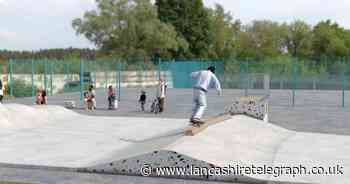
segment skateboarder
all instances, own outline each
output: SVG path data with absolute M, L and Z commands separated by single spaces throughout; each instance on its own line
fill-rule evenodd
M 212 66 L 205 70 L 199 71 L 191 73 L 191 77 L 194 81 L 193 98 L 194 107 L 193 108 L 193 113 L 191 117 L 190 122 L 196 125 L 204 123 L 201 120 L 207 105 L 207 93 L 209 88 L 214 87 L 218 91 L 218 95 L 220 96 L 222 91 L 220 83 L 215 74 L 215 68 L 216 67 Z

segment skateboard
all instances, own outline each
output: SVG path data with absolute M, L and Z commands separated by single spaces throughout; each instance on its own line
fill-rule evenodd
M 211 125 L 219 123 L 224 122 L 227 120 L 231 119 L 231 115 L 229 114 L 220 114 L 217 116 L 211 117 L 207 119 L 199 121 L 198 121 L 194 123 L 191 122 L 191 125 L 185 130 L 184 134 L 187 136 L 194 136 L 199 133 L 203 131 L 209 127 Z

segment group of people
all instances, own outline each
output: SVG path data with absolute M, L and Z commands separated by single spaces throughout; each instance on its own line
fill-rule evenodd
M 97 105 L 96 106 L 96 101 L 95 96 L 96 98 L 96 93 L 93 85 L 90 85 L 87 91 L 87 92 L 84 93 L 84 102 L 85 100 L 86 107 L 88 110 L 92 110 L 96 109 Z M 116 95 L 115 91 L 114 90 L 112 85 L 111 84 L 108 88 L 107 95 L 108 104 L 108 108 L 109 110 L 113 110 L 117 108 Z
M 215 73 L 216 68 L 214 66 L 210 66 L 205 70 L 196 71 L 191 73 L 191 77 L 194 82 L 193 89 L 193 107 L 192 114 L 190 118 L 190 122 L 195 125 L 199 125 L 204 123 L 202 119 L 204 113 L 207 106 L 207 93 L 210 88 L 215 88 L 220 96 L 222 95 L 222 90 L 221 85 Z M 157 101 L 159 105 L 159 111 L 163 113 L 164 109 L 165 99 L 167 86 L 165 80 L 160 79 L 158 88 L 157 93 Z M 139 100 L 141 104 L 141 108 L 144 112 L 144 106 L 146 102 L 146 93 L 142 90 Z
M 91 85 L 87 88 L 89 89 L 85 92 L 84 93 L 84 100 L 86 107 L 87 110 L 92 110 L 96 109 L 96 101 L 95 96 L 96 98 L 96 93 L 94 89 L 94 87 L 95 86 Z
M 38 88 L 36 99 L 36 104 L 41 105 L 47 104 L 47 98 L 46 91 L 40 88 L 39 90 Z M 5 88 L 3 83 L 1 79 L 0 80 L 0 103 L 4 102 L 3 101 L 4 96 L 4 92 Z
M 193 89 L 193 107 L 192 114 L 190 118 L 190 122 L 194 125 L 199 125 L 205 123 L 202 119 L 204 113 L 207 106 L 207 93 L 210 88 L 214 88 L 218 91 L 218 96 L 222 96 L 222 90 L 221 85 L 215 73 L 216 68 L 214 66 L 210 66 L 205 70 L 197 71 L 191 73 L 191 77 L 194 82 Z M 152 107 L 156 101 L 159 106 L 159 112 L 163 112 L 164 108 L 166 93 L 167 85 L 164 79 L 160 79 L 158 88 L 157 93 L 157 99 L 153 102 Z M 144 111 L 147 97 L 145 91 L 141 91 L 141 94 L 139 100 L 141 107 L 142 111 Z
M 218 79 L 215 74 L 215 67 L 211 66 L 206 70 L 202 70 L 191 73 L 191 77 L 194 81 L 193 92 L 193 109 L 192 114 L 190 118 L 190 122 L 194 124 L 199 124 L 203 123 L 202 117 L 207 106 L 207 95 L 209 88 L 214 88 L 218 91 L 218 95 L 221 95 L 222 92 L 220 83 Z M 155 101 L 152 103 L 156 103 L 159 113 L 164 111 L 165 102 L 167 87 L 166 81 L 164 79 L 160 79 L 157 89 L 157 93 Z M 96 109 L 96 99 L 95 101 L 96 94 L 93 85 L 90 85 L 88 89 L 84 94 L 85 103 L 87 107 L 92 110 Z M 108 109 L 116 109 L 116 94 L 112 86 L 109 85 L 107 95 L 108 105 Z M 47 104 L 47 95 L 45 90 L 39 89 L 37 92 L 36 104 L 41 105 Z M 141 94 L 138 101 L 141 105 L 141 110 L 145 112 L 145 107 L 147 99 L 146 92 L 141 90 Z M 0 103 L 2 102 L 4 93 L 4 85 L 0 79 Z
M 86 109 L 91 110 L 95 110 L 97 106 L 96 105 L 96 93 L 93 85 L 90 85 L 88 89 L 84 94 L 84 100 L 86 107 Z M 114 90 L 112 85 L 108 86 L 107 96 L 108 104 L 108 109 L 110 110 L 117 109 L 116 94 Z
M 167 84 L 165 80 L 161 78 L 159 81 L 157 88 L 156 94 L 156 98 L 153 101 L 151 107 L 151 112 L 160 113 L 164 112 L 165 105 L 165 101 L 167 88 Z M 139 98 L 139 102 L 141 105 L 141 110 L 144 111 L 145 111 L 145 107 L 147 100 L 147 96 L 145 91 L 143 89 Z
M 154 100 L 152 105 L 156 104 L 158 108 L 157 112 L 161 114 L 164 110 L 166 93 L 167 85 L 164 79 L 160 79 L 159 82 L 157 89 L 156 99 Z M 85 105 L 87 110 L 95 110 L 96 108 L 96 93 L 93 85 L 89 85 L 88 89 L 84 94 L 84 99 Z M 117 108 L 118 105 L 116 99 L 116 93 L 112 85 L 110 85 L 107 92 L 108 108 L 109 110 L 113 110 Z M 140 103 L 141 109 L 142 111 L 146 111 L 145 104 L 146 106 L 147 100 L 147 96 L 146 92 L 142 89 L 138 102 Z

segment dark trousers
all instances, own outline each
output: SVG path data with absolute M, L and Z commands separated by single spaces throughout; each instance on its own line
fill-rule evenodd
M 108 98 L 109 106 L 108 104 L 109 108 L 114 108 L 115 98 L 114 96 L 109 96 Z
M 0 95 L 0 103 L 2 103 L 3 97 L 4 96 Z
M 145 105 L 146 101 L 140 101 L 141 105 L 141 110 L 144 111 L 145 111 Z
M 165 98 L 161 98 L 157 99 L 159 100 L 159 111 L 162 112 L 164 111 Z

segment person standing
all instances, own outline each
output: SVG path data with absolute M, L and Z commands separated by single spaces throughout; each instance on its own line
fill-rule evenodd
M 212 66 L 205 70 L 199 71 L 191 73 L 191 77 L 194 81 L 193 92 L 193 102 L 194 104 L 193 111 L 192 115 L 190 119 L 190 122 L 194 124 L 199 124 L 204 122 L 201 119 L 207 106 L 207 93 L 209 88 L 214 88 L 218 91 L 218 95 L 220 96 L 222 92 L 221 86 L 219 81 L 215 74 L 215 68 L 216 67 Z
M 139 98 L 139 102 L 141 105 L 141 109 L 144 113 L 145 109 L 146 99 L 147 99 L 146 92 L 142 90 L 141 93 L 140 97 Z
M 2 103 L 4 93 L 4 89 L 3 84 L 1 78 L 0 81 L 0 103 Z
M 159 105 L 159 111 L 161 114 L 164 110 L 165 102 L 166 93 L 167 85 L 164 79 L 160 79 L 159 82 L 157 94 Z
M 87 92 L 85 92 L 84 97 L 85 95 L 85 100 L 87 107 L 87 109 L 91 110 L 95 110 L 96 108 L 96 99 L 95 101 L 96 94 L 94 88 L 94 86 L 92 85 L 90 85 Z M 91 104 L 91 108 L 90 106 Z M 92 109 L 89 109 L 90 108 Z
M 42 90 L 43 103 L 41 104 L 46 105 L 47 105 L 47 94 L 45 89 Z
M 116 95 L 113 89 L 113 87 L 111 84 L 108 88 L 108 94 L 107 92 L 108 102 L 108 109 L 111 110 L 115 109 L 115 101 Z

